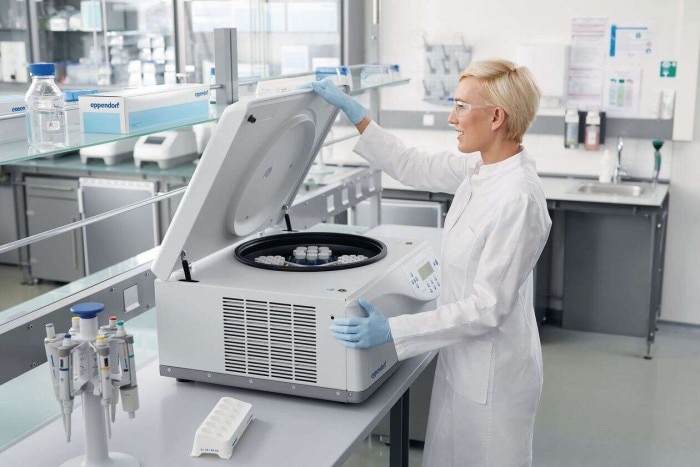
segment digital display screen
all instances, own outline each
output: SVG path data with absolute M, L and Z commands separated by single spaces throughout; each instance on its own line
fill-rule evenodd
M 418 269 L 418 272 L 422 280 L 424 280 L 432 274 L 434 270 L 433 269 L 430 263 L 426 263 Z
M 151 144 L 158 145 L 162 144 L 165 140 L 166 138 L 164 137 L 154 136 L 150 136 L 146 138 L 145 143 L 146 144 Z

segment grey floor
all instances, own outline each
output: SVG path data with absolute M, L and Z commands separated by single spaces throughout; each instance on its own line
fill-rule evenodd
M 61 285 L 60 284 L 49 282 L 44 282 L 33 285 L 21 285 L 22 275 L 20 270 L 17 266 L 0 264 L 0 312 L 18 304 L 47 292 Z
M 653 351 L 654 357 L 651 361 L 644 360 L 645 345 L 643 339 L 563 330 L 546 326 L 540 331 L 543 349 L 545 384 L 536 423 L 534 446 L 534 466 L 541 467 L 700 467 L 700 328 L 661 323 Z M 388 466 L 389 448 L 374 437 L 365 442 L 360 450 L 347 461 L 346 467 L 369 467 Z M 422 450 L 411 448 L 410 466 L 420 466 Z

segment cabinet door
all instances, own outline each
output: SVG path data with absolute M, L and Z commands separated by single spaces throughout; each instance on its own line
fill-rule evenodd
M 565 233 L 564 294 L 564 306 L 562 318 L 562 327 L 568 329 L 642 337 L 646 337 L 648 332 L 652 290 L 653 240 L 654 224 L 651 218 L 644 215 L 624 215 L 616 213 L 567 211 Z
M 157 204 L 150 204 L 84 227 L 87 273 L 91 274 L 133 257 L 158 245 L 159 237 Z M 79 178 L 81 203 L 84 217 L 89 218 L 154 196 L 156 191 L 155 182 L 84 178 Z
M 27 219 L 28 235 L 34 235 L 76 221 L 80 219 L 77 195 L 78 185 L 78 180 L 34 177 L 26 178 Z M 79 228 L 49 239 L 34 243 L 29 247 L 30 255 L 31 275 L 35 278 L 65 282 L 69 282 L 85 276 L 82 246 L 82 236 Z

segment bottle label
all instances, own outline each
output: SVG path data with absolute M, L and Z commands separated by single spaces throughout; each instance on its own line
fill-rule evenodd
M 589 128 L 586 133 L 586 144 L 590 146 L 594 146 L 598 144 L 597 129 L 594 128 L 596 127 L 589 127 Z

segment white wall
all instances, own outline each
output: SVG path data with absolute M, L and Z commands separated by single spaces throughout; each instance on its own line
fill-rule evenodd
M 436 3 L 417 0 L 382 0 L 380 62 L 399 63 L 405 76 L 413 78 L 411 84 L 382 91 L 382 108 L 404 110 L 445 110 L 445 108 L 423 102 L 421 80 L 424 64 L 422 35 L 430 42 L 458 43 L 461 35 L 473 46 L 474 60 L 495 57 L 515 59 L 518 44 L 530 42 L 570 42 L 571 18 L 577 16 L 606 16 L 610 23 L 625 25 L 647 24 L 656 28 L 656 55 L 643 68 L 642 108 L 647 108 L 653 86 L 674 87 L 677 91 L 674 139 L 686 139 L 690 142 L 667 142 L 662 150 L 664 157 L 661 176 L 672 181 L 662 308 L 662 319 L 700 324 L 700 166 L 700 88 L 698 84 L 698 65 L 700 57 L 700 0 L 632 0 L 575 2 L 559 0 L 501 0 L 494 2 L 471 0 L 442 0 Z M 526 135 L 525 144 L 537 160 L 539 172 L 578 175 L 597 175 L 601 153 L 563 150 L 560 136 Z M 449 132 L 421 130 L 403 130 L 398 132 L 408 143 L 435 150 L 454 150 L 454 135 Z M 652 150 L 650 140 L 626 140 L 624 156 L 634 175 L 644 176 L 651 172 Z M 660 60 L 678 60 L 678 77 L 673 80 L 662 80 L 657 75 Z M 337 147 L 334 156 L 348 152 Z M 614 147 L 613 137 L 607 147 Z
M 613 2 L 606 0 L 588 0 L 581 2 L 554 0 L 499 0 L 495 2 L 485 2 L 478 0 L 442 0 L 438 2 L 427 2 L 420 0 L 381 0 L 380 53 L 382 63 L 399 63 L 405 75 L 412 77 L 411 85 L 384 92 L 383 105 L 386 109 L 417 110 L 436 110 L 442 107 L 424 102 L 421 78 L 424 72 L 423 36 L 431 43 L 459 44 L 462 36 L 473 49 L 473 60 L 497 57 L 516 60 L 518 45 L 526 43 L 551 42 L 569 44 L 571 39 L 571 21 L 573 17 L 592 16 L 607 17 L 609 25 L 647 25 L 654 29 L 654 55 L 650 59 L 642 61 L 642 96 L 640 107 L 642 115 L 649 109 L 655 87 L 672 88 L 677 90 L 677 117 L 692 119 L 694 114 L 696 67 L 697 61 L 689 68 L 685 65 L 691 60 L 697 60 L 692 47 L 688 58 L 688 41 L 697 36 L 700 25 L 695 14 L 699 9 L 697 0 L 620 0 Z M 679 62 L 677 79 L 659 78 L 660 60 L 681 60 L 686 62 Z
M 694 142 L 676 142 L 672 170 L 672 181 L 666 251 L 662 305 L 662 319 L 695 324 L 700 324 L 700 81 L 698 81 L 694 135 Z

